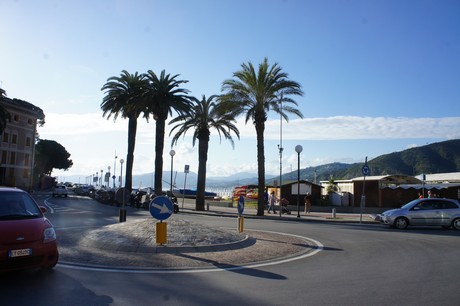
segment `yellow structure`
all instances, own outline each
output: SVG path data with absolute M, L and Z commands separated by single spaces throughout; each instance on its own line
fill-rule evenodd
M 159 244 L 166 244 L 167 242 L 167 223 L 165 222 L 157 222 L 156 225 L 156 243 Z

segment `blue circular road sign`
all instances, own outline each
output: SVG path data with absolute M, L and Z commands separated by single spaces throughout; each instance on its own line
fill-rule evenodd
M 164 220 L 170 217 L 173 212 L 173 204 L 171 200 L 167 197 L 165 196 L 156 196 L 151 202 L 149 206 L 149 208 L 151 215 L 155 218 L 159 220 Z
M 370 174 L 370 168 L 366 165 L 362 167 L 362 173 L 365 177 L 366 176 Z
M 238 210 L 238 214 L 241 215 L 243 214 L 244 210 L 244 197 L 242 196 L 240 196 L 238 202 L 238 207 L 237 205 Z

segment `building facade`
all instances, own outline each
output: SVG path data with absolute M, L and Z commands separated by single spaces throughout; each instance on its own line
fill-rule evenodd
M 35 149 L 37 130 L 37 124 L 42 124 L 44 121 L 44 113 L 40 108 L 28 102 L 16 99 L 3 98 L 0 102 L 10 115 L 10 119 L 7 123 L 0 140 L 0 186 L 12 186 L 27 190 L 31 190 L 34 185 L 33 178 L 33 173 Z

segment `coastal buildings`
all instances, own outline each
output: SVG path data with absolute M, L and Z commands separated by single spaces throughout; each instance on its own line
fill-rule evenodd
M 14 186 L 26 190 L 30 190 L 35 183 L 33 180 L 33 173 L 35 146 L 37 134 L 37 124 L 43 124 L 45 116 L 42 109 L 28 102 L 17 99 L 11 99 L 4 97 L 0 102 L 10 115 L 10 120 L 6 122 L 6 127 L 1 135 L 0 146 L 0 185 L 5 186 Z

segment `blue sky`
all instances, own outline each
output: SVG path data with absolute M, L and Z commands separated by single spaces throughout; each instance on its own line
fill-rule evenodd
M 46 124 L 38 130 L 41 138 L 55 140 L 62 144 L 71 155 L 74 165 L 68 172 L 54 171 L 60 177 L 75 175 L 88 176 L 109 166 L 113 169 L 115 150 L 120 159 L 126 156 L 127 122 L 103 118 L 100 110 L 103 94 L 100 90 L 110 76 L 118 76 L 125 68 L 129 73 L 163 70 L 189 82 L 185 87 L 196 97 L 221 93 L 221 83 L 248 61 L 258 66 L 266 56 L 270 63 L 278 63 L 291 79 L 300 83 L 305 95 L 296 99 L 305 119 L 292 118 L 289 122 L 283 122 L 283 173 L 297 166 L 296 144 L 302 144 L 301 168 L 333 162 L 357 163 L 384 154 L 434 142 L 460 138 L 460 32 L 460 1 L 387 0 L 355 1 L 234 0 L 208 1 L 91 1 L 1 0 L 0 5 L 0 34 L 2 41 L 0 52 L 0 84 L 10 98 L 23 99 L 42 108 L 46 116 Z M 255 173 L 257 169 L 255 131 L 251 123 L 245 124 L 241 117 L 238 124 L 241 134 L 233 149 L 228 141 L 211 138 L 207 176 L 227 175 L 242 171 Z M 140 120 L 135 153 L 134 174 L 152 172 L 154 162 L 154 124 Z M 270 114 L 265 133 L 266 172 L 270 174 L 279 174 L 280 121 L 276 114 Z M 192 171 L 197 172 L 197 152 L 188 136 L 176 145 L 175 170 L 182 171 L 186 163 Z M 170 168 L 170 139 L 165 137 L 165 170 Z

